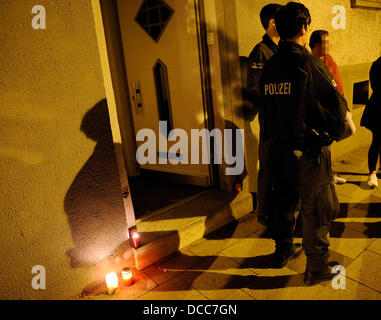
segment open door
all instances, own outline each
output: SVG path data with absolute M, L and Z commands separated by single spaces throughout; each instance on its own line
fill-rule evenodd
M 186 155 L 166 153 L 175 142 L 169 142 L 166 148 L 160 150 L 157 142 L 156 164 L 143 164 L 140 168 L 163 174 L 180 177 L 181 181 L 191 184 L 206 187 L 211 185 L 210 164 L 191 164 L 191 129 L 206 129 L 206 115 L 203 101 L 199 49 L 197 33 L 196 15 L 194 0 L 118 0 L 118 9 L 124 54 L 135 133 L 142 129 L 148 128 L 154 130 L 157 140 L 164 139 L 170 130 L 176 128 L 185 130 L 188 135 L 188 164 L 159 164 L 160 159 L 172 157 L 185 157 Z M 159 127 L 159 121 L 166 121 L 167 129 Z M 200 143 L 200 154 L 205 146 Z M 138 147 L 145 142 L 137 142 Z

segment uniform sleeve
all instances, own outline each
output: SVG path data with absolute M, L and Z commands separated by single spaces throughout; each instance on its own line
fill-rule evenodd
M 312 121 L 316 130 L 328 133 L 334 140 L 342 140 L 346 135 L 347 129 L 345 120 L 348 109 L 346 100 L 340 93 L 337 88 L 337 84 L 332 75 L 329 71 L 327 66 L 319 59 L 313 61 L 312 70 L 312 77 L 313 85 L 311 95 L 313 98 L 313 117 Z
M 344 96 L 344 89 L 343 84 L 338 67 L 334 60 L 333 59 L 330 55 L 324 55 L 322 59 L 326 64 L 334 79 L 337 85 L 337 88 L 340 93 Z
M 295 107 L 296 105 L 296 115 L 294 118 L 294 125 L 293 123 L 294 131 L 293 143 L 292 150 L 303 150 L 303 146 L 305 146 L 308 139 L 306 135 L 306 129 L 307 125 L 305 120 L 307 113 L 306 107 L 310 105 L 310 96 L 308 90 L 308 84 L 310 78 L 308 72 L 304 67 L 299 65 L 297 68 L 296 75 L 293 85 L 295 87 L 297 93 Z
M 247 87 L 248 97 L 256 108 L 261 108 L 261 96 L 259 86 L 260 78 L 264 68 L 266 62 L 265 59 L 262 46 L 259 44 L 254 48 L 249 57 L 248 63 L 247 78 Z
M 333 59 L 331 58 L 332 59 L 333 73 L 332 73 L 334 78 L 336 82 L 338 91 L 344 96 L 344 89 L 343 84 L 339 70 L 338 66 L 337 65 Z
M 339 93 L 340 92 L 344 97 L 344 88 L 340 73 L 337 65 L 335 63 L 335 79 L 337 83 Z

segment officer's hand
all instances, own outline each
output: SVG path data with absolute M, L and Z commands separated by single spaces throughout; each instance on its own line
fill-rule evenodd
M 345 133 L 343 139 L 348 137 L 356 133 L 356 127 L 353 121 L 351 112 L 349 111 L 347 111 L 345 121 L 345 129 L 346 127 Z
M 334 140 L 330 135 L 325 132 L 320 134 L 314 129 L 312 129 L 313 134 L 312 143 L 318 146 L 328 146 L 332 144 Z
M 323 134 L 319 136 L 320 142 L 322 146 L 328 146 L 332 144 L 334 140 L 335 139 L 333 139 L 327 134 Z

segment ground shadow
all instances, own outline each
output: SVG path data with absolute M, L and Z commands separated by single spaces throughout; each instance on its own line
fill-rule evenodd
M 337 221 L 333 220 L 330 233 L 331 237 L 339 238 L 343 237 L 348 238 L 377 238 L 381 237 L 381 222 L 363 222 L 350 221 L 350 218 L 354 218 L 353 221 L 357 218 L 381 218 L 381 199 L 375 196 L 371 196 L 362 202 L 352 206 L 348 203 L 340 203 L 340 212 L 338 218 L 348 218 L 348 222 Z

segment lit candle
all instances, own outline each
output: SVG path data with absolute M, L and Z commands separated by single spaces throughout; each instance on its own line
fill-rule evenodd
M 106 275 L 106 283 L 109 295 L 113 294 L 117 292 L 119 288 L 118 285 L 118 277 L 116 273 L 115 272 L 111 272 Z
M 140 236 L 137 232 L 133 232 L 135 233 L 132 233 L 131 240 L 132 238 L 133 246 L 134 248 L 138 248 L 140 244 Z
M 130 269 L 128 268 L 126 268 L 121 271 L 123 281 L 124 281 L 125 286 L 130 286 L 133 282 L 132 273 Z

